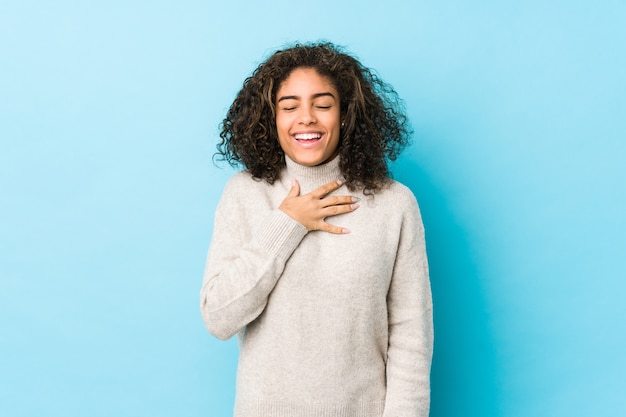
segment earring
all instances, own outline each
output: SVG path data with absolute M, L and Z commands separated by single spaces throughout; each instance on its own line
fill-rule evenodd
M 345 122 L 342 122 L 341 124 L 341 128 L 344 128 L 345 126 Z

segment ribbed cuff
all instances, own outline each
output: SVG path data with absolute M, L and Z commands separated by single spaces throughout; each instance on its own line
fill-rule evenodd
M 282 211 L 277 209 L 272 212 L 265 227 L 260 233 L 258 237 L 260 245 L 268 250 L 275 257 L 285 261 L 288 259 L 307 233 L 307 229 L 301 224 Z

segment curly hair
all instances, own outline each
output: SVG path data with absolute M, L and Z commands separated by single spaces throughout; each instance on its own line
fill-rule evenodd
M 356 59 L 332 43 L 321 43 L 296 44 L 286 49 L 275 52 L 245 80 L 221 125 L 220 141 L 213 159 L 226 161 L 233 166 L 242 165 L 254 177 L 272 184 L 279 178 L 285 165 L 285 155 L 279 144 L 276 126 L 276 95 L 281 85 L 296 68 L 311 68 L 330 81 L 339 93 L 341 114 L 345 125 L 341 131 L 339 143 L 340 169 L 350 190 L 361 189 L 367 194 L 372 194 L 382 189 L 391 177 L 387 161 L 393 161 L 408 144 L 412 133 L 402 102 L 393 88 L 382 80 L 370 69 L 365 67 Z

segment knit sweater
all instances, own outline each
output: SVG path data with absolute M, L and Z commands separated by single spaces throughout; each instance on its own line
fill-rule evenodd
M 427 417 L 429 412 L 430 370 L 433 342 L 432 303 L 422 221 L 416 200 L 408 188 L 395 181 L 374 196 L 366 196 L 361 192 L 351 192 L 344 185 L 331 195 L 354 195 L 363 199 L 356 211 L 327 218 L 329 223 L 347 228 L 352 233 L 339 235 L 320 231 L 307 232 L 306 228 L 277 208 L 290 190 L 292 177 L 299 181 L 302 195 L 322 185 L 343 178 L 339 169 L 339 158 L 317 167 L 301 166 L 287 158 L 287 165 L 280 178 L 273 185 L 254 179 L 246 172 L 237 173 L 228 181 L 216 211 L 214 228 L 201 293 L 201 311 L 208 331 L 224 341 L 237 333 L 240 350 L 234 417 Z

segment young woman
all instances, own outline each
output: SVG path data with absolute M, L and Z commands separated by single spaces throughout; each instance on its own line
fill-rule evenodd
M 423 228 L 417 202 L 409 189 L 389 177 L 388 165 L 408 142 L 410 130 L 395 91 L 354 58 L 330 43 L 300 44 L 275 53 L 246 80 L 224 120 L 217 155 L 228 162 L 245 167 L 228 182 L 218 207 L 201 293 L 201 310 L 208 330 L 222 340 L 238 334 L 240 349 L 234 417 L 427 417 L 429 412 L 430 374 L 433 341 L 432 306 Z

